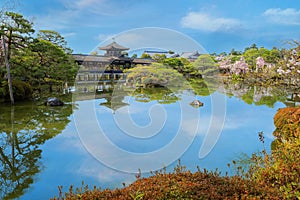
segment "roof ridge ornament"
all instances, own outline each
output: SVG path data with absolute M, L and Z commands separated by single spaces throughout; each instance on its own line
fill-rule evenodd
M 105 46 L 101 47 L 98 48 L 101 50 L 118 50 L 120 51 L 129 50 L 129 48 L 122 46 L 116 42 L 114 40 L 113 42 Z

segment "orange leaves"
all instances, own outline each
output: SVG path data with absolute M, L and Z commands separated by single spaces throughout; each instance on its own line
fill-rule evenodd
M 277 191 L 264 185 L 260 185 L 256 182 L 243 179 L 237 176 L 229 177 L 228 176 L 222 177 L 219 173 L 206 171 L 200 171 L 193 173 L 189 171 L 176 172 L 176 168 L 173 173 L 160 172 L 148 178 L 140 178 L 126 188 L 111 190 L 107 189 L 103 190 L 98 189 L 90 190 L 85 190 L 85 192 L 80 194 L 71 191 L 63 197 L 58 198 L 61 199 L 106 199 L 119 200 L 126 199 L 126 200 L 133 199 L 191 199 L 279 199 L 280 196 Z M 76 191 L 82 191 L 80 189 Z
M 274 133 L 273 133 L 275 137 L 282 138 L 287 139 L 287 138 L 291 139 L 291 137 L 298 138 L 300 138 L 300 108 L 298 107 L 294 108 L 287 108 L 279 109 L 274 118 L 274 123 L 276 127 L 276 129 Z

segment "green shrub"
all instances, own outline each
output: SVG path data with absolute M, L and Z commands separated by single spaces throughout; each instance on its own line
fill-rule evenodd
M 13 79 L 12 84 L 14 99 L 17 100 L 21 100 L 28 99 L 32 97 L 32 89 L 31 85 L 26 82 L 19 80 L 14 80 Z M 2 81 L 2 83 L 0 87 L 0 96 L 4 97 L 5 99 L 9 99 L 9 91 L 7 81 Z

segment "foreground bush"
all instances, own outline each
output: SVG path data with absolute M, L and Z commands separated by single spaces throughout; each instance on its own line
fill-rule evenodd
M 242 174 L 246 177 L 261 184 L 265 185 L 278 190 L 282 193 L 285 199 L 300 199 L 300 131 L 300 107 L 296 108 L 287 108 L 279 109 L 274 118 L 274 122 L 276 129 L 273 134 L 276 138 L 272 145 L 272 149 L 271 154 L 267 154 L 264 149 L 260 154 L 253 154 L 251 158 L 249 158 L 246 173 Z M 264 139 L 262 133 L 260 133 L 260 139 L 264 144 Z
M 274 122 L 276 129 L 273 134 L 276 138 L 275 140 L 276 144 L 273 148 L 271 155 L 264 155 L 264 167 L 260 167 L 254 175 L 254 178 L 264 184 L 267 184 L 273 187 L 279 188 L 280 191 L 284 193 L 285 198 L 290 199 L 300 199 L 300 107 L 296 108 L 286 108 L 280 109 L 277 113 L 274 118 Z
M 299 139 L 300 137 L 300 107 L 296 108 L 287 108 L 279 109 L 274 118 L 274 123 L 276 127 L 276 129 L 273 134 L 280 142 L 289 141 L 293 142 L 295 139 Z
M 102 199 L 122 200 L 137 199 L 159 199 L 163 200 L 172 199 L 227 199 L 282 199 L 278 190 L 267 187 L 267 186 L 258 184 L 249 180 L 245 180 L 238 176 L 229 177 L 229 176 L 222 177 L 219 172 L 198 171 L 194 173 L 188 171 L 184 171 L 182 167 L 178 166 L 173 173 L 156 173 L 156 175 L 146 178 L 139 179 L 127 187 L 111 190 L 107 189 L 103 190 L 95 188 L 89 191 L 87 187 L 74 190 L 70 188 L 69 192 L 64 194 L 61 193 L 59 198 L 53 198 L 56 199 Z

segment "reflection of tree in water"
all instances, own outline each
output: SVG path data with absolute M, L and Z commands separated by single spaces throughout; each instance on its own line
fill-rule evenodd
M 105 106 L 115 111 L 120 108 L 129 105 L 128 103 L 124 102 L 126 96 L 130 96 L 134 97 L 136 101 L 141 102 L 145 102 L 156 101 L 161 104 L 169 104 L 177 102 L 180 98 L 176 95 L 178 91 L 172 91 L 167 88 L 163 87 L 151 88 L 136 88 L 128 87 L 124 85 L 114 85 L 114 87 L 112 90 L 108 90 L 102 91 L 97 93 L 96 98 L 98 99 L 102 98 L 106 100 L 105 102 L 101 103 L 100 104 L 100 105 Z
M 228 81 L 224 84 L 225 86 L 226 92 L 228 96 L 234 96 L 241 99 L 248 104 L 261 105 L 265 105 L 269 107 L 274 107 L 275 103 L 278 102 L 282 102 L 286 104 L 288 103 L 288 96 L 297 92 L 292 88 L 288 88 L 285 86 L 265 86 L 252 84 L 245 82 L 236 82 Z
M 141 102 L 145 102 L 156 101 L 161 104 L 169 104 L 177 102 L 180 98 L 176 95 L 176 91 L 172 91 L 167 88 L 163 87 L 159 87 L 161 88 L 138 88 L 131 94 L 135 99 L 136 101 Z
M 129 104 L 124 102 L 125 97 L 128 96 L 128 91 L 124 90 L 124 86 L 123 88 L 122 85 L 117 85 L 119 84 L 111 86 L 114 89 L 106 90 L 107 91 L 100 93 L 102 94 L 96 97 L 101 98 L 99 97 L 103 98 L 107 101 L 102 103 L 99 105 L 105 106 L 113 110 L 113 112 L 122 107 L 129 105 Z
M 34 177 L 41 169 L 41 164 L 38 162 L 41 157 L 42 150 L 39 148 L 44 142 L 60 133 L 70 121 L 68 117 L 72 114 L 72 105 L 68 105 L 61 107 L 52 107 L 38 106 L 31 104 L 24 104 L 22 105 L 11 106 L 9 105 L 0 107 L 0 186 L 0 199 L 11 199 L 20 197 L 25 191 L 34 181 Z
M 273 108 L 276 102 L 282 102 L 289 106 L 300 105 L 300 95 L 299 88 L 288 87 L 285 85 L 278 85 L 274 86 L 265 84 L 263 85 L 254 84 L 246 81 L 236 81 L 225 78 L 221 82 L 217 77 L 213 78 L 207 77 L 205 79 L 195 78 L 188 79 L 189 86 L 184 86 L 186 87 L 176 89 L 176 87 L 169 88 L 165 87 L 144 88 L 128 87 L 124 85 L 117 85 L 121 88 L 116 88 L 113 86 L 109 89 L 96 94 L 96 98 L 104 98 L 108 101 L 100 104 L 110 108 L 115 111 L 121 107 L 129 105 L 123 101 L 126 96 L 133 96 L 136 101 L 143 102 L 157 101 L 158 103 L 167 104 L 174 103 L 179 100 L 179 96 L 177 94 L 186 89 L 191 91 L 195 94 L 201 96 L 208 96 L 217 91 L 223 93 L 223 87 L 225 88 L 227 96 L 233 96 L 243 100 L 246 104 L 265 105 Z
M 220 84 L 217 79 L 209 78 L 204 79 L 196 78 L 198 79 L 191 78 L 193 79 L 189 79 L 189 83 L 191 86 L 195 94 L 201 96 L 208 96 L 215 92 L 218 88 L 220 85 Z

